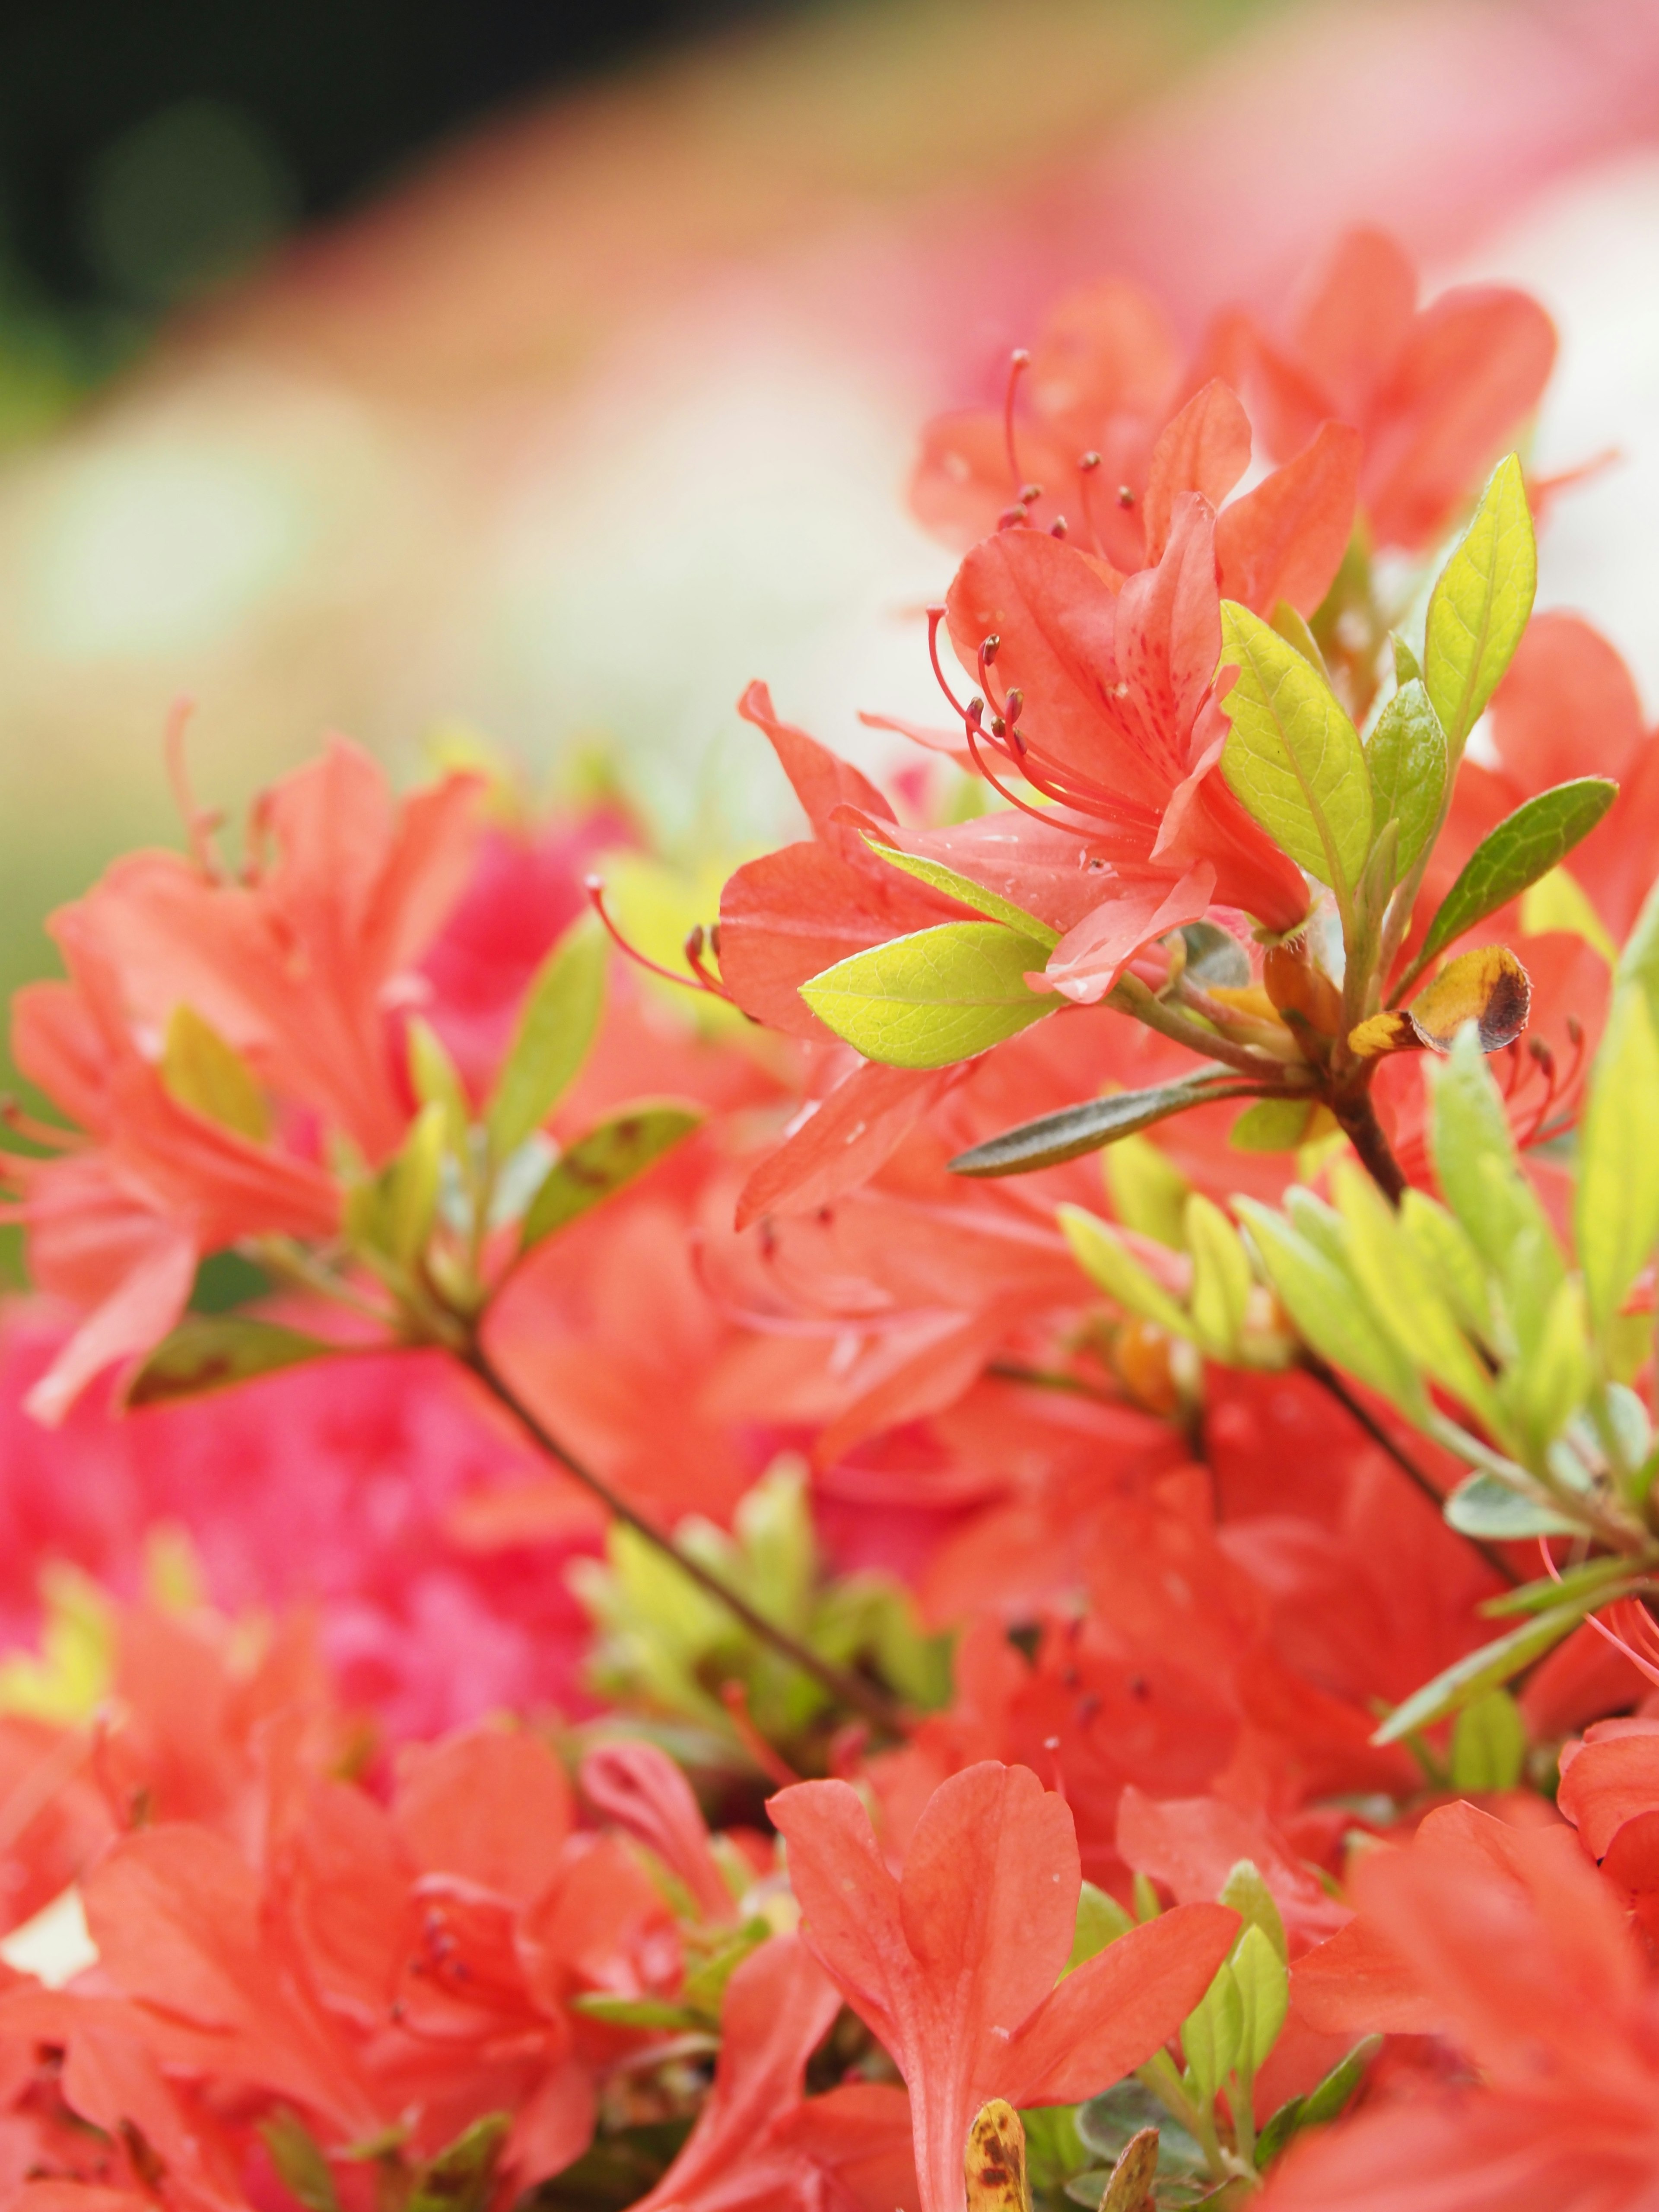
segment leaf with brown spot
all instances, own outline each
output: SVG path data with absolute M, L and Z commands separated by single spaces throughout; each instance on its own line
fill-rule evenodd
M 969 2129 L 964 2159 L 967 2212 L 1031 2212 L 1031 2199 L 1026 2172 L 1024 2132 L 1018 2113 L 1005 2100 L 997 2099 L 982 2106 Z
M 1494 945 L 1474 949 L 1450 962 L 1407 1010 L 1377 1014 L 1356 1026 L 1348 1037 L 1349 1048 L 1362 1058 L 1424 1048 L 1448 1054 L 1461 1028 L 1474 1021 L 1482 1052 L 1491 1054 L 1510 1043 L 1526 1030 L 1532 987 L 1527 970 L 1509 948 Z

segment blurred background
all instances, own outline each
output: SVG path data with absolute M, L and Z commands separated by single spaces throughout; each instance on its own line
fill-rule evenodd
M 174 835 L 159 743 L 168 702 L 195 695 L 194 775 L 204 797 L 229 806 L 340 727 L 410 773 L 430 746 L 486 736 L 545 781 L 613 774 L 672 845 L 733 852 L 786 819 L 781 786 L 732 705 L 748 678 L 766 676 L 784 713 L 867 758 L 886 742 L 857 728 L 860 706 L 932 719 L 920 613 L 950 565 L 904 515 L 902 485 L 921 419 L 998 388 L 1007 355 L 1068 283 L 1115 270 L 1152 283 L 1188 334 L 1229 299 L 1271 307 L 1343 222 L 1381 221 L 1419 253 L 1433 283 L 1474 274 L 1528 283 L 1560 319 L 1565 355 L 1538 439 L 1540 466 L 1567 466 L 1616 442 L 1621 456 L 1552 519 L 1540 597 L 1592 611 L 1659 703 L 1658 553 L 1647 520 L 1659 498 L 1659 15 L 1652 0 L 37 0 L 0 13 L 0 987 L 50 964 L 40 918 L 125 844 Z

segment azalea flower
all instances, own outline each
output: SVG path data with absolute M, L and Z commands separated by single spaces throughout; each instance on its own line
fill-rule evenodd
M 1415 2083 L 1411 2096 L 1373 2104 L 1353 2120 L 1294 2149 L 1262 2201 L 1271 2212 L 1342 2205 L 1357 2212 L 1403 2212 L 1431 2203 L 1449 2212 L 1572 2206 L 1604 2212 L 1650 2205 L 1659 2160 L 1659 1997 L 1612 1887 L 1587 1864 L 1565 1826 L 1512 1827 L 1464 1803 L 1431 1813 L 1409 1848 L 1372 1848 L 1356 1859 L 1350 1888 L 1359 1917 L 1296 1967 L 1291 1984 L 1304 2010 L 1335 2033 L 1387 2030 L 1445 2034 L 1480 2072 L 1480 2082 L 1445 2092 Z
M 1072 1948 L 1081 1875 L 1070 1812 L 1029 1770 L 985 1760 L 941 1784 L 910 1836 L 901 1878 L 888 1870 L 858 1794 L 842 1781 L 802 1784 L 780 1793 L 768 1807 L 788 1847 L 792 1884 L 803 1908 L 803 1939 L 839 1989 L 891 2053 L 909 2089 L 921 2212 L 963 2212 L 963 2152 L 969 2124 L 981 2105 L 995 2096 L 1016 2104 L 1072 2103 L 1111 2085 L 1162 2045 L 1202 1995 L 1237 1929 L 1237 1916 L 1218 1905 L 1190 1905 L 1133 1933 L 1060 1979 Z
M 1547 314 L 1532 297 L 1510 287 L 1456 287 L 1419 307 L 1418 272 L 1399 243 L 1379 230 L 1360 228 L 1343 234 L 1281 333 L 1240 322 L 1231 339 L 1250 363 L 1243 371 L 1269 452 L 1280 459 L 1299 449 L 1317 426 L 1336 420 L 1354 427 L 1364 441 L 1358 477 L 1358 505 L 1371 544 L 1422 553 L 1451 526 L 1490 466 L 1510 447 L 1536 408 L 1556 358 L 1556 334 Z
M 1187 367 L 1158 303 L 1133 285 L 1110 281 L 1073 293 L 1052 317 L 1028 356 L 1019 356 L 1003 412 L 945 415 L 927 426 L 911 485 L 912 507 L 923 522 L 958 549 L 993 534 L 1002 522 L 1031 520 L 1102 559 L 1125 577 L 1159 560 L 1180 496 L 1195 491 L 1221 511 L 1216 545 L 1224 592 L 1268 616 L 1281 599 L 1310 614 L 1324 597 L 1350 538 L 1361 447 L 1358 434 L 1343 422 L 1315 422 L 1298 455 L 1224 507 L 1251 459 L 1251 422 L 1228 377 L 1224 325 Z
M 738 1966 L 728 1984 L 721 2012 L 721 2045 L 714 2083 L 691 2136 L 659 2183 L 636 2207 L 636 2212 L 902 2212 L 914 2197 L 909 2112 L 902 2093 L 881 2084 L 849 2084 L 808 2100 L 802 2092 L 806 2062 L 830 2030 L 841 2002 L 836 1990 L 797 1936 L 772 1937 Z

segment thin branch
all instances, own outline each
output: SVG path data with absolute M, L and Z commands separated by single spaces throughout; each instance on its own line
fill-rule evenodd
M 1395 1156 L 1376 1113 L 1368 1089 L 1331 1100 L 1331 1109 L 1364 1166 L 1394 1206 L 1398 1207 L 1408 1182 Z
M 492 1363 L 477 1342 L 455 1356 L 470 1370 L 544 1452 L 557 1462 L 613 1516 L 671 1560 L 690 1579 L 738 1620 L 752 1635 L 816 1681 L 827 1695 L 891 1735 L 902 1738 L 908 1732 L 898 1707 L 877 1686 L 827 1660 L 753 1607 L 718 1574 L 686 1553 L 557 1440 Z
M 1329 1365 L 1316 1355 L 1304 1349 L 1300 1361 L 1305 1371 L 1340 1404 L 1370 1438 L 1435 1506 L 1443 1514 L 1446 1496 L 1428 1474 L 1402 1448 Z M 1519 1587 L 1523 1578 L 1494 1547 L 1481 1539 L 1466 1535 L 1464 1539 L 1503 1579 L 1513 1587 Z
M 1104 1003 L 1191 1049 L 1280 1088 L 1281 1095 L 1311 1095 L 1311 1083 L 1295 1085 L 1288 1079 L 1298 1071 L 1297 1063 L 1289 1063 L 1233 1042 L 1165 1005 L 1139 978 L 1125 974 L 1108 994 Z

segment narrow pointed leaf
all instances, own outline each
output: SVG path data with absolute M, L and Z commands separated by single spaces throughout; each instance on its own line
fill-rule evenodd
M 1449 1775 L 1453 1788 L 1461 1792 L 1493 1792 L 1514 1789 L 1521 1782 L 1528 1746 L 1527 1728 L 1514 1698 L 1503 1688 L 1494 1688 L 1465 1707 L 1457 1717 L 1453 1734 Z
M 1305 1342 L 1329 1364 L 1357 1377 L 1413 1417 L 1422 1409 L 1424 1393 L 1414 1370 L 1378 1325 L 1353 1279 L 1336 1256 L 1319 1247 L 1273 1210 L 1243 1197 L 1233 1201 L 1249 1231 L 1267 1281 Z
M 965 904 L 988 919 L 998 921 L 1051 949 L 1060 941 L 1060 932 L 947 865 L 933 858 L 913 854 L 882 842 L 865 832 L 863 840 L 872 851 L 894 866 Z
M 1476 923 L 1514 899 L 1554 866 L 1599 823 L 1617 795 L 1618 786 L 1604 777 L 1584 777 L 1555 787 L 1525 802 L 1485 837 L 1458 876 L 1434 917 L 1415 965 L 1420 967 Z
M 1225 1360 L 1237 1357 L 1253 1279 L 1249 1256 L 1240 1236 L 1220 1208 L 1196 1192 L 1188 1199 L 1186 1212 L 1187 1243 L 1193 1257 L 1194 1278 L 1190 1302 L 1192 1322 L 1203 1345 L 1212 1356 Z
M 1536 554 L 1533 527 L 1519 461 L 1511 454 L 1495 469 L 1471 524 L 1435 583 L 1427 611 L 1423 669 L 1424 684 L 1447 737 L 1451 761 L 1458 760 L 1471 730 L 1510 661 L 1530 615 L 1536 584 Z
M 549 1170 L 526 1209 L 521 1236 L 521 1251 L 526 1251 L 603 1202 L 635 1179 L 702 1123 L 701 1109 L 685 1104 L 641 1103 L 611 1115 L 570 1146 Z
M 514 1038 L 487 1112 L 486 1125 L 495 1160 L 504 1161 L 546 1120 L 586 1060 L 603 1011 L 607 953 L 604 934 L 592 917 L 585 917 L 566 932 L 545 959 L 529 987 Z
M 1259 1096 L 1252 1084 L 1227 1078 L 1193 1078 L 1143 1091 L 1116 1093 L 1059 1110 L 1014 1127 L 957 1156 L 949 1164 L 952 1172 L 969 1176 L 994 1176 L 1029 1172 L 1082 1156 L 1176 1115 L 1213 1100 Z
M 1447 742 L 1422 683 L 1414 679 L 1405 682 L 1384 708 L 1366 747 L 1376 823 L 1397 819 L 1401 827 L 1394 875 L 1396 881 L 1410 873 L 1438 822 L 1448 774 Z
M 338 1346 L 307 1334 L 252 1316 L 228 1314 L 188 1316 L 145 1359 L 126 1391 L 126 1405 L 137 1408 L 198 1396 L 338 1352 Z
M 1461 1658 L 1395 1708 L 1373 1735 L 1372 1742 L 1381 1745 L 1397 1741 L 1457 1711 L 1491 1688 L 1504 1684 L 1561 1641 L 1593 1607 L 1583 1602 L 1573 1601 L 1557 1606 L 1530 1620 L 1497 1641 Z
M 1030 2212 L 1030 2194 L 1027 2181 L 1024 2133 L 1018 2115 L 1006 2101 L 998 2098 L 983 2106 L 972 2122 L 964 2151 L 964 2180 L 967 2212 Z
M 1659 1043 L 1644 993 L 1626 986 L 1618 993 L 1592 1074 L 1589 1096 L 1579 1133 L 1579 1170 L 1575 1215 L 1576 1238 L 1594 1326 L 1604 1340 L 1632 1285 L 1659 1242 L 1659 1142 L 1656 1142 L 1655 1114 L 1659 1103 Z
M 1024 978 L 1045 966 L 1049 947 L 1030 937 L 989 921 L 943 924 L 854 955 L 801 986 L 800 995 L 813 1012 L 866 1058 L 885 1065 L 918 1069 L 939 1067 L 975 1056 L 1058 1009 L 1062 1000 L 1032 990 Z
M 174 1009 L 167 1026 L 160 1070 L 163 1086 L 178 1103 L 255 1142 L 263 1142 L 269 1134 L 269 1119 L 264 1099 L 249 1066 L 228 1042 L 190 1006 L 181 1003 Z
M 1057 1208 L 1056 1219 L 1078 1263 L 1094 1283 L 1124 1308 L 1180 1338 L 1191 1340 L 1195 1333 L 1185 1312 L 1139 1263 L 1109 1224 L 1078 1206 L 1066 1204 Z
M 1223 602 L 1223 664 L 1238 666 L 1237 679 L 1220 705 L 1231 726 L 1222 756 L 1223 777 L 1245 809 L 1296 862 L 1346 900 L 1359 878 L 1370 846 L 1373 818 L 1370 785 L 1364 753 L 1354 727 L 1324 678 L 1287 641 L 1243 606 Z

